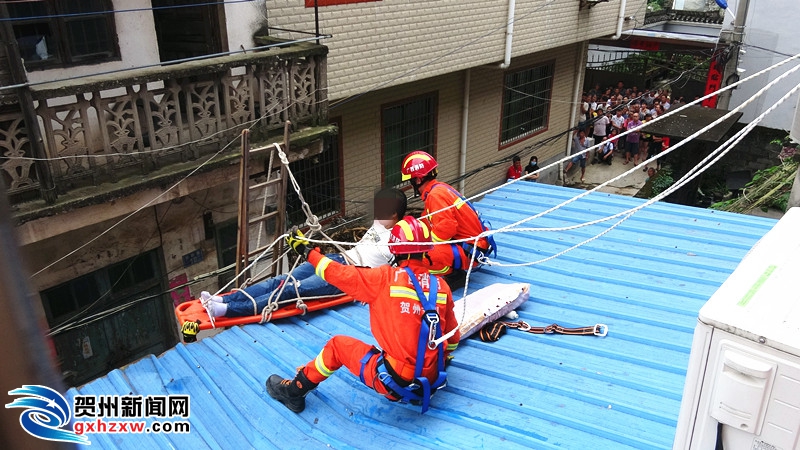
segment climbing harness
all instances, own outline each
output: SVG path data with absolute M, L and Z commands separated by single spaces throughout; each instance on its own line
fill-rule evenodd
M 438 281 L 436 276 L 430 276 L 429 295 L 426 297 L 415 275 L 409 268 L 405 267 L 406 272 L 413 285 L 424 311 L 421 322 L 413 380 L 409 383 L 401 378 L 400 382 L 395 378 L 400 378 L 394 368 L 386 364 L 386 359 L 391 357 L 373 348 L 361 360 L 360 379 L 364 382 L 364 368 L 367 363 L 376 353 L 380 353 L 377 365 L 378 378 L 390 392 L 402 403 L 409 403 L 420 406 L 423 414 L 429 409 L 430 399 L 435 392 L 446 385 L 446 377 L 444 355 L 444 346 L 435 342 L 441 335 L 440 318 L 436 309 L 436 302 L 438 291 Z M 426 350 L 437 350 L 437 368 L 438 372 L 436 380 L 432 383 L 422 374 Z

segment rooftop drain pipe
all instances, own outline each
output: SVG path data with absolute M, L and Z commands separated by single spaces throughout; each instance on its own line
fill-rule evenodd
M 626 19 L 625 15 L 626 7 L 627 0 L 620 0 L 620 6 L 619 10 L 618 17 L 616 32 L 612 37 L 612 39 L 616 40 L 620 38 L 622 33 L 623 24 Z
M 498 66 L 502 69 L 506 69 L 510 66 L 512 47 L 514 23 L 516 0 L 509 0 L 508 5 L 508 12 L 506 34 L 505 46 L 504 61 Z M 624 4 L 626 0 L 622 0 Z

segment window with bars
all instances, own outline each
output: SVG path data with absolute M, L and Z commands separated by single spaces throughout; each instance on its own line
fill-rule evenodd
M 70 65 L 86 63 L 93 63 L 116 58 L 119 54 L 113 16 L 113 8 L 109 0 L 10 0 L 6 5 L 13 30 L 19 46 L 21 57 L 25 60 L 26 68 L 37 68 L 58 65 Z
M 290 163 L 290 168 L 300 186 L 303 197 L 310 207 L 312 213 L 321 219 L 336 215 L 342 212 L 341 178 L 340 173 L 340 152 L 338 138 L 334 137 L 326 140 L 326 148 L 322 153 Z M 286 211 L 290 224 L 301 225 L 307 218 L 302 210 L 300 200 L 290 183 L 287 189 L 287 198 Z M 341 134 L 341 123 L 339 127 Z
M 385 186 L 398 186 L 402 183 L 400 170 L 403 158 L 409 153 L 416 150 L 423 150 L 435 156 L 437 101 L 437 96 L 435 92 L 382 107 L 382 149 L 384 161 L 384 180 Z
M 548 125 L 550 100 L 551 100 L 554 63 L 549 63 L 506 74 L 504 82 L 503 112 L 500 142 L 501 147 L 531 136 L 546 129 Z

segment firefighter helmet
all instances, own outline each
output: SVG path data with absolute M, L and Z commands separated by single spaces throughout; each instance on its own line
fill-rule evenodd
M 407 181 L 411 179 L 421 179 L 432 172 L 437 168 L 438 164 L 432 156 L 426 152 L 419 150 L 410 153 L 404 158 L 401 169 L 402 181 Z
M 431 234 L 426 225 L 417 219 L 411 216 L 406 216 L 394 226 L 391 231 L 389 242 L 397 245 L 390 245 L 390 250 L 392 254 L 396 255 L 422 253 L 433 249 L 433 245 L 431 242 Z

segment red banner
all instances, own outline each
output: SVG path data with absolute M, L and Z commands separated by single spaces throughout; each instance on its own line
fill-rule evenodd
M 707 95 L 720 89 L 722 78 L 722 65 L 717 58 L 713 58 L 710 65 L 704 95 Z M 712 108 L 716 108 L 718 99 L 717 95 L 704 99 L 701 106 Z
M 636 39 L 630 39 L 629 44 L 630 48 L 635 49 L 647 51 L 655 51 L 659 50 L 660 46 L 660 42 L 646 40 Z

